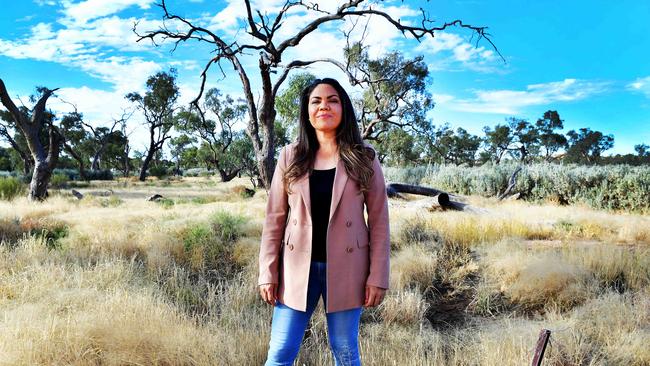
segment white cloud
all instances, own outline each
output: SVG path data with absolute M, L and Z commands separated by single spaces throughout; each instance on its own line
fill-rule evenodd
M 432 95 L 433 99 L 436 104 L 439 103 L 444 104 L 454 100 L 454 96 L 453 95 L 445 94 L 441 94 L 433 93 Z
M 449 95 L 443 95 L 439 103 L 444 103 L 446 108 L 453 110 L 476 113 L 515 114 L 520 113 L 524 107 L 542 105 L 557 102 L 566 102 L 583 99 L 607 91 L 608 82 L 596 82 L 573 79 L 566 79 L 562 81 L 528 85 L 526 90 L 480 90 L 474 91 L 474 97 L 470 99 L 458 99 Z
M 447 69 L 460 66 L 477 71 L 490 72 L 494 71 L 499 60 L 495 52 L 482 46 L 476 47 L 476 45 L 468 42 L 458 35 L 450 32 L 437 32 L 433 38 L 429 37 L 423 40 L 415 49 L 417 52 L 421 52 L 432 55 L 438 55 L 443 59 L 434 65 L 434 69 Z
M 68 17 L 61 22 L 70 26 L 82 26 L 91 20 L 111 15 L 133 6 L 138 6 L 142 9 L 148 9 L 155 0 L 113 0 L 109 1 L 101 0 L 88 0 L 75 3 L 68 1 L 64 2 L 64 8 L 63 13 Z
M 53 6 L 57 4 L 57 1 L 55 0 L 34 0 L 35 3 L 39 6 L 43 6 L 47 5 L 49 6 Z
M 629 83 L 627 86 L 628 90 L 643 93 L 646 97 L 650 98 L 650 76 L 642 78 L 638 78 L 633 82 Z

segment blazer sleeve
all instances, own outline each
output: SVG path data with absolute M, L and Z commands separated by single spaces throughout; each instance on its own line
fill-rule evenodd
M 287 193 L 284 188 L 283 179 L 283 175 L 287 167 L 286 158 L 286 146 L 280 151 L 278 162 L 275 168 L 268 196 L 266 211 L 261 240 L 259 258 L 259 270 L 258 285 L 271 283 L 278 284 L 281 243 L 285 228 L 289 206 Z
M 386 184 L 381 166 L 375 150 L 375 155 L 372 166 L 374 173 L 371 179 L 369 190 L 365 192 L 365 197 L 370 235 L 369 244 L 369 253 L 370 267 L 366 285 L 389 289 L 390 259 L 390 237 L 389 220 L 388 199 L 386 189 Z

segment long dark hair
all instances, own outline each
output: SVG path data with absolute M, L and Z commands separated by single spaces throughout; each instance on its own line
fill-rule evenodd
M 294 158 L 285 172 L 283 179 L 285 189 L 290 192 L 289 184 L 305 174 L 312 174 L 315 158 L 319 145 L 314 128 L 310 123 L 308 110 L 309 96 L 316 87 L 321 84 L 328 84 L 336 90 L 342 103 L 342 112 L 341 121 L 336 131 L 336 140 L 339 150 L 339 155 L 349 176 L 358 182 L 362 192 L 368 190 L 370 180 L 373 174 L 372 164 L 375 152 L 372 148 L 365 146 L 360 133 L 351 99 L 339 82 L 331 78 L 324 78 L 315 80 L 302 91 L 300 100 L 299 131 L 294 153 Z

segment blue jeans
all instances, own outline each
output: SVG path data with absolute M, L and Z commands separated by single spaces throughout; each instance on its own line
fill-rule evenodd
M 265 366 L 282 365 L 292 365 L 298 353 L 309 320 L 322 294 L 325 304 L 327 291 L 326 282 L 326 262 L 312 262 L 310 270 L 307 299 L 307 307 L 305 312 L 290 308 L 277 301 L 273 313 L 270 345 Z M 326 313 L 329 343 L 337 366 L 361 365 L 358 347 L 358 339 L 359 323 L 362 307 L 354 309 L 330 313 Z

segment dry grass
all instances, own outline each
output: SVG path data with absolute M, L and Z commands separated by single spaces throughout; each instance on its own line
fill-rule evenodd
M 257 257 L 266 200 L 263 190 L 245 200 L 235 187 L 248 184 L 243 178 L 224 184 L 201 178 L 166 181 L 92 183 L 84 192 L 112 189 L 117 198 L 95 197 L 77 201 L 69 197 L 55 195 L 40 205 L 18 198 L 10 202 L 0 201 L 0 235 L 6 239 L 0 247 L 0 365 L 100 365 L 136 364 L 169 365 L 258 365 L 263 363 L 268 346 L 272 309 L 261 301 L 256 289 Z M 487 208 L 485 214 L 450 212 L 417 212 L 405 205 L 391 205 L 391 288 L 383 305 L 363 312 L 360 343 L 364 365 L 529 365 L 539 329 L 546 327 L 554 330 L 545 365 L 650 365 L 650 250 L 650 217 L 597 211 L 584 207 L 530 204 L 471 198 L 470 204 Z M 317 308 L 297 363 L 318 365 L 334 363 L 328 349 L 324 311 Z M 216 211 L 248 218 L 239 225 L 235 236 L 225 227 L 214 224 Z M 66 229 L 57 239 L 22 237 L 33 228 Z M 148 202 L 143 199 L 156 192 L 165 195 L 169 203 Z

